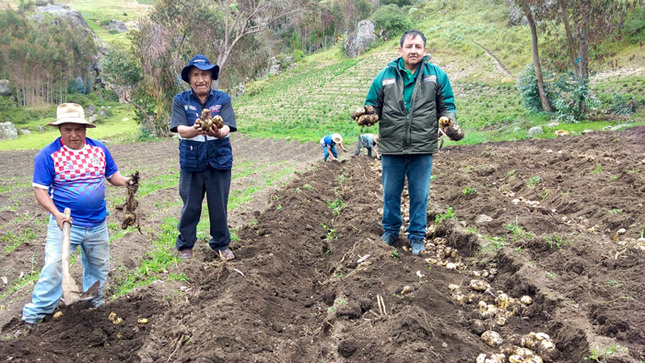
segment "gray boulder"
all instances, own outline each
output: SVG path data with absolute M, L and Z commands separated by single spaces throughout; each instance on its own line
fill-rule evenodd
M 3 122 L 5 123 L 0 123 L 0 140 L 10 139 L 14 139 L 18 138 L 18 134 L 17 130 L 14 125 L 10 122 Z
M 9 81 L 5 79 L 1 79 L 0 82 L 0 96 L 8 96 L 12 95 L 12 93 L 9 85 Z
M 530 137 L 534 137 L 538 135 L 543 134 L 544 132 L 541 126 L 537 126 L 530 128 L 527 133 L 528 136 Z
M 94 115 L 96 112 L 96 106 L 92 104 L 93 105 L 88 106 L 85 110 L 85 114 L 88 116 Z
M 375 32 L 374 24 L 368 20 L 362 20 L 357 24 L 357 29 L 348 36 L 344 44 L 345 51 L 348 56 L 352 58 L 361 54 L 367 47 L 376 42 L 377 38 Z
M 269 74 L 274 76 L 277 75 L 281 74 L 282 68 L 280 61 L 277 57 L 274 56 L 270 58 Z
M 124 33 L 128 31 L 128 29 L 126 25 L 123 21 L 112 20 L 111 19 L 106 27 L 107 31 L 113 31 L 117 33 Z

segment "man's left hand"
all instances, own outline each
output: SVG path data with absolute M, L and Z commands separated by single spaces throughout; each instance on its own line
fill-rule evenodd
M 464 138 L 465 134 L 464 131 L 449 118 L 445 116 L 441 116 L 438 121 L 439 121 L 439 125 L 442 133 L 446 135 L 450 140 L 454 141 L 458 141 Z

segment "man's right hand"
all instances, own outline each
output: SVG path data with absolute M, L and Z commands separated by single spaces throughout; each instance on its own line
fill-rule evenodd
M 366 105 L 366 106 L 358 108 L 358 109 L 351 113 L 351 117 L 356 121 L 359 126 L 371 126 L 375 124 L 379 121 L 379 118 L 374 107 L 370 105 Z
M 60 212 L 57 212 L 54 216 L 56 220 L 56 222 L 58 226 L 62 231 L 63 227 L 63 223 L 66 221 L 71 224 L 72 224 L 72 220 L 71 216 L 69 217 L 65 216 L 65 214 Z

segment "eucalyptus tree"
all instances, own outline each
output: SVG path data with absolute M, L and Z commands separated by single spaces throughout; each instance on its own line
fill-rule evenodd
M 643 6 L 643 0 L 515 0 L 522 8 L 530 22 L 532 17 L 545 38 L 549 48 L 549 61 L 558 70 L 572 69 L 577 85 L 575 91 L 576 95 L 577 111 L 581 114 L 586 112 L 587 89 L 591 54 L 599 45 L 608 40 L 623 37 L 622 30 L 626 17 L 634 8 Z

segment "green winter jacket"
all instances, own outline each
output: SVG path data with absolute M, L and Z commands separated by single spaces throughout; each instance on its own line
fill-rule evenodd
M 379 117 L 379 134 L 380 138 L 379 149 L 380 153 L 385 155 L 434 154 L 437 150 L 438 120 L 439 116 L 447 116 L 456 122 L 456 112 L 452 88 L 445 72 L 433 64 L 429 62 L 430 56 L 426 55 L 413 75 L 404 68 L 402 59 L 398 58 L 389 64 L 374 80 L 367 96 L 365 104 L 374 106 Z

